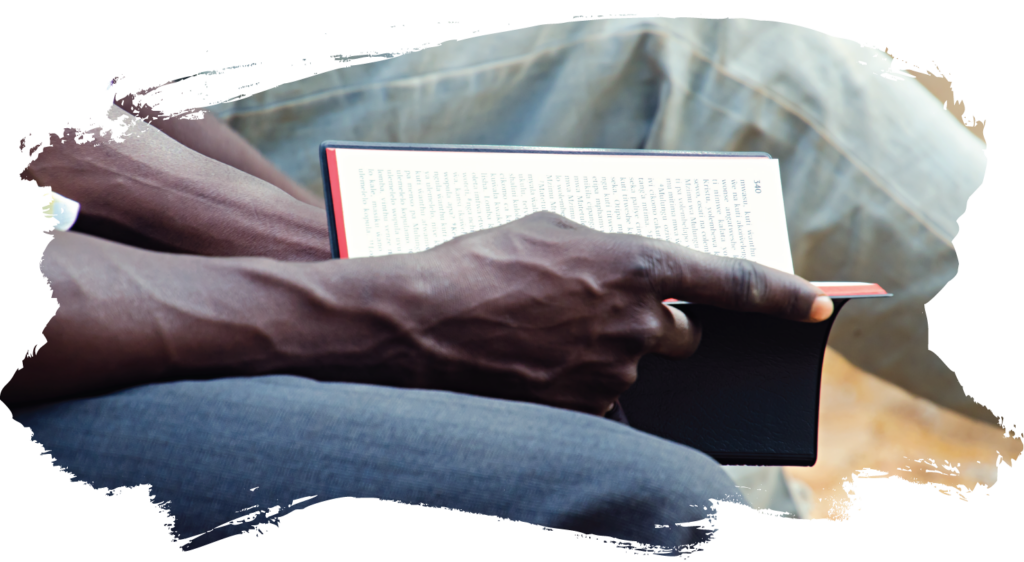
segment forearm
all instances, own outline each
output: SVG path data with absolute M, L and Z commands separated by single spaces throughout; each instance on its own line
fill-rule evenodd
M 400 356 L 409 350 L 406 316 L 418 290 L 415 267 L 397 267 L 392 262 L 402 257 L 308 263 L 287 263 L 257 258 L 215 258 L 155 253 L 75 233 L 56 233 L 44 256 L 42 268 L 61 307 L 44 331 L 47 342 L 2 391 L 7 406 L 94 394 L 124 387 L 176 379 L 283 373 L 384 384 L 415 385 L 409 371 L 374 367 L 401 364 Z
M 205 113 L 202 119 L 183 119 L 177 118 L 165 119 L 156 112 L 146 107 L 135 107 L 132 95 L 115 102 L 119 107 L 142 118 L 173 139 L 185 146 L 212 159 L 224 163 L 276 186 L 301 201 L 323 207 L 323 199 L 314 195 L 296 183 L 278 169 L 236 132 L 211 114 Z
M 206 255 L 235 256 L 262 256 L 285 260 L 316 260 L 330 258 L 326 219 L 322 209 L 302 202 L 262 180 L 191 150 L 139 119 L 112 107 L 112 117 L 129 117 L 132 123 L 124 142 L 101 140 L 80 145 L 68 139 L 44 150 L 28 170 L 29 177 L 83 204 L 76 230 L 150 249 Z
M 701 332 L 682 312 L 661 304 L 668 297 L 741 311 L 771 314 L 792 320 L 823 321 L 833 314 L 832 302 L 819 289 L 797 277 L 744 261 L 712 256 L 664 242 L 632 235 L 599 233 L 551 213 L 537 213 L 502 226 L 461 236 L 422 253 L 298 264 L 259 258 L 214 258 L 147 251 L 76 233 L 56 233 L 41 265 L 61 306 L 44 332 L 48 342 L 2 392 L 8 405 L 65 398 L 165 380 L 285 372 L 327 379 L 439 389 L 534 401 L 603 415 L 636 378 L 637 363 L 646 352 L 684 358 L 696 349 Z

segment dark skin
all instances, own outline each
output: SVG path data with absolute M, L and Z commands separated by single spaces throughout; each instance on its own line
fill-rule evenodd
M 45 150 L 28 171 L 38 182 L 81 202 L 87 233 L 56 233 L 41 264 L 61 307 L 43 333 L 48 341 L 3 390 L 2 398 L 9 406 L 100 393 L 127 386 L 179 379 L 295 372 L 318 379 L 440 389 L 536 402 L 602 415 L 635 380 L 638 360 L 648 352 L 683 358 L 696 350 L 701 332 L 682 313 L 661 304 L 668 297 L 804 321 L 820 321 L 831 316 L 832 302 L 804 279 L 749 262 L 711 256 L 673 244 L 632 235 L 600 233 L 551 213 L 538 213 L 502 226 L 462 236 L 423 253 L 328 261 L 327 230 L 323 210 L 295 198 L 261 179 L 206 157 L 139 123 L 140 134 L 124 143 L 64 144 Z
M 278 187 L 298 200 L 324 208 L 323 198 L 312 194 L 292 180 L 263 157 L 261 153 L 246 141 L 235 131 L 219 120 L 209 115 L 203 119 L 169 118 L 147 106 L 137 104 L 132 94 L 116 101 L 115 105 L 125 111 L 145 120 L 165 134 L 191 150 L 238 169 Z

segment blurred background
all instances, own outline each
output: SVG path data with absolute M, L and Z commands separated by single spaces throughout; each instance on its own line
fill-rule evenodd
M 996 468 L 1000 462 L 1012 466 L 1024 450 L 1024 440 L 1003 428 L 972 419 L 907 392 L 899 387 L 858 369 L 834 349 L 827 348 L 821 378 L 821 400 L 818 435 L 818 463 L 812 467 L 786 467 L 781 471 L 802 519 L 849 520 L 853 502 L 844 484 L 857 478 L 888 478 L 893 476 L 914 484 L 935 484 L 974 491 L 975 486 L 993 486 L 996 482 Z M 985 141 L 985 121 L 968 114 L 966 100 L 955 98 L 952 79 L 937 66 L 933 69 L 917 68 L 902 72 L 923 84 L 970 131 Z M 866 469 L 884 473 L 877 476 L 863 476 Z M 949 495 L 955 492 L 939 490 Z

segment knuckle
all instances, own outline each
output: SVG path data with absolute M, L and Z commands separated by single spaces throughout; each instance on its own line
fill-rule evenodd
M 667 267 L 665 256 L 653 246 L 630 235 L 615 235 L 620 237 L 616 239 L 616 253 L 620 258 L 619 268 L 628 279 L 638 284 L 637 288 L 641 288 L 652 293 L 658 293 L 657 281 L 665 274 Z
M 641 315 L 638 321 L 638 331 L 644 335 L 645 339 L 659 338 L 665 335 L 666 331 L 666 326 L 663 317 L 651 310 L 645 310 Z
M 549 210 L 540 210 L 527 215 L 519 220 L 530 222 L 535 222 L 540 224 L 547 225 L 564 230 L 586 230 L 586 227 Z
M 637 381 L 637 366 L 635 361 L 631 363 L 624 363 L 618 366 L 608 369 L 601 378 L 600 385 L 604 390 L 600 393 L 599 399 L 604 402 L 612 401 L 632 386 Z
M 637 365 L 633 363 L 621 370 L 618 379 L 622 385 L 619 391 L 620 393 L 630 388 L 636 381 L 638 377 L 638 372 Z
M 741 309 L 758 306 L 764 302 L 767 296 L 769 285 L 766 271 L 752 262 L 745 260 L 737 260 L 733 263 L 730 273 L 732 296 L 735 305 Z
M 627 332 L 622 339 L 622 352 L 629 357 L 638 357 L 648 352 L 656 346 L 658 342 L 666 333 L 666 327 L 664 321 L 651 311 L 644 311 L 634 319 Z
M 553 213 L 549 211 L 545 210 L 536 211 L 525 216 L 522 220 L 529 221 L 538 221 L 549 222 L 553 217 L 558 216 Z

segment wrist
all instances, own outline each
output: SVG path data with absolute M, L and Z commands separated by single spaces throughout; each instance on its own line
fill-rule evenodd
M 431 387 L 431 378 L 421 336 L 425 321 L 422 311 L 431 298 L 431 286 L 420 256 L 415 253 L 382 257 L 338 260 L 293 265 L 301 270 L 302 285 L 297 289 L 306 328 L 295 343 L 303 348 L 303 357 L 297 362 L 298 372 L 315 378 L 414 387 Z

